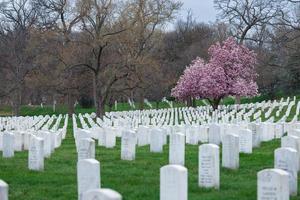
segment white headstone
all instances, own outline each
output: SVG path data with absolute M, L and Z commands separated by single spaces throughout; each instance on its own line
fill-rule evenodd
M 200 187 L 211 188 L 219 189 L 220 183 L 220 164 L 219 148 L 217 145 L 213 144 L 204 144 L 199 147 L 199 176 L 198 183 Z
M 48 157 L 47 158 L 51 156 L 52 150 L 52 144 L 51 133 L 47 131 L 43 131 L 42 133 L 44 141 L 44 157 Z
M 293 129 L 289 131 L 288 134 L 289 135 L 293 136 L 300 137 L 300 129 Z
M 166 165 L 160 169 L 160 200 L 187 200 L 188 198 L 188 183 L 187 170 L 185 167 L 178 165 Z
M 199 139 L 198 127 L 194 126 L 191 126 L 187 128 L 186 133 L 186 143 L 189 144 L 194 145 L 198 145 Z
M 85 159 L 95 158 L 95 141 L 93 139 L 89 138 L 82 138 L 84 139 L 80 139 L 78 143 L 78 160 Z
M 297 185 L 298 178 L 297 174 L 298 170 L 299 160 L 298 154 L 296 150 L 292 148 L 279 148 L 275 150 L 274 155 L 274 168 L 281 169 L 287 171 L 289 174 L 289 181 L 290 195 L 295 196 L 297 195 L 297 191 L 298 183 Z
M 239 151 L 243 153 L 251 154 L 252 152 L 252 131 L 248 129 L 241 129 L 239 132 Z
M 98 130 L 97 128 L 98 138 L 98 145 L 101 146 L 105 146 L 105 140 L 106 142 L 105 135 L 105 130 L 103 128 L 99 128 Z
M 22 151 L 24 148 L 23 144 L 24 142 L 24 133 L 20 132 L 14 132 L 15 139 L 14 140 L 15 151 Z
M 97 160 L 93 159 L 82 159 L 84 160 L 79 160 L 77 164 L 77 172 L 78 192 L 78 198 L 79 200 L 83 200 L 83 193 L 93 189 L 99 189 L 100 187 L 100 164 Z
M 209 133 L 208 135 L 209 139 L 209 143 L 215 144 L 218 145 L 221 143 L 221 126 L 217 124 L 211 124 L 209 127 Z
M 122 200 L 122 196 L 117 192 L 113 190 L 109 189 L 104 189 L 105 188 L 101 189 L 93 189 L 88 191 L 83 194 L 83 196 L 82 200 Z
M 185 137 L 183 134 L 179 133 L 174 133 L 170 135 L 169 153 L 169 164 L 173 164 L 184 165 L 185 161 Z
M 138 146 L 143 146 L 149 144 L 149 128 L 145 126 L 139 126 L 137 130 L 138 144 Z
M 259 129 L 259 124 L 255 123 L 249 123 L 249 127 L 252 132 L 252 146 L 255 147 L 259 147 L 260 145 L 260 137 L 258 129 Z
M 222 151 L 222 166 L 226 168 L 233 169 L 238 169 L 239 167 L 239 137 L 235 135 L 230 134 L 226 134 L 223 136 Z
M 203 125 L 202 124 L 199 128 L 199 141 L 203 143 L 209 142 L 208 141 L 208 127 Z
M 8 132 L 4 132 L 3 135 L 3 157 L 5 158 L 9 158 L 14 156 L 14 136 L 13 134 Z
M 90 138 L 89 132 L 87 130 L 81 129 L 77 129 L 75 133 L 74 132 L 75 136 L 76 147 L 77 149 L 79 145 L 79 141 L 82 139 L 86 138 Z M 53 144 L 51 145 L 55 146 L 55 138 L 56 140 L 55 134 L 52 133 L 51 136 L 52 136 Z
M 0 149 L 2 152 L 3 148 L 3 134 L 4 134 L 1 130 L 0 133 Z
M 152 128 L 150 134 L 151 134 L 150 139 L 150 150 L 151 152 L 155 152 L 158 153 L 163 152 L 164 137 L 164 133 L 161 129 L 157 128 Z
M 28 155 L 28 167 L 30 170 L 41 171 L 44 169 L 44 141 L 43 139 L 32 135 L 30 138 L 30 141 Z
M 28 150 L 29 148 L 30 138 L 31 134 L 30 133 L 26 133 L 24 136 L 24 150 Z
M 281 138 L 284 134 L 284 125 L 281 123 L 276 123 L 275 126 L 275 138 Z
M 289 147 L 295 149 L 297 152 L 299 157 L 298 172 L 300 169 L 300 138 L 295 136 L 291 136 L 287 135 L 289 136 L 285 136 L 281 138 L 281 147 Z
M 259 172 L 258 171 L 257 178 L 257 200 L 268 200 L 266 199 L 275 200 L 289 200 L 289 176 L 287 172 L 283 170 L 279 169 L 266 169 Z
M 111 148 L 115 147 L 116 143 L 116 134 L 114 129 L 112 128 L 105 128 L 105 147 L 107 148 Z
M 0 181 L 0 199 L 3 200 L 8 200 L 8 184 L 1 180 Z
M 121 159 L 124 160 L 135 160 L 136 150 L 136 140 L 137 142 L 136 134 L 134 131 L 126 130 L 122 132 L 121 145 Z

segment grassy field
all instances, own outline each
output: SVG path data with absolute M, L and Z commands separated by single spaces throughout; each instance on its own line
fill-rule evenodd
M 68 111 L 66 106 L 64 105 L 57 105 L 54 113 L 53 108 L 52 106 L 47 106 L 47 105 L 42 108 L 38 105 L 33 106 L 29 106 L 23 105 L 20 112 L 22 116 L 46 115 L 51 115 L 66 114 Z M 262 102 L 263 100 L 267 100 L 269 99 L 265 96 L 256 96 L 258 97 L 248 98 L 241 98 L 241 103 L 249 103 Z M 111 111 L 122 111 L 134 110 L 134 109 L 130 107 L 128 103 L 118 103 L 117 108 L 117 110 L 113 107 Z M 0 104 L 0 116 L 11 116 L 12 114 L 12 108 L 9 106 L 1 106 Z M 88 113 L 95 112 L 95 108 L 83 108 L 79 106 L 76 106 L 75 111 L 75 113 Z M 155 102 L 151 102 L 152 108 L 153 109 L 169 108 L 169 105 L 165 102 L 159 102 L 158 104 Z M 226 105 L 235 103 L 234 99 L 230 97 L 226 97 L 228 98 L 223 99 L 221 103 Z M 174 107 L 181 107 L 186 106 L 184 103 L 180 102 L 175 102 L 173 103 Z M 196 103 L 197 106 L 201 106 L 205 105 L 202 100 L 197 100 Z M 150 109 L 150 107 L 145 104 L 144 105 L 144 109 Z M 136 110 L 139 109 L 139 104 L 135 103 Z M 110 111 L 109 107 L 107 105 L 105 108 L 106 111 Z M 300 96 L 297 96 L 298 101 L 300 98 Z M 279 100 L 281 97 L 276 98 Z M 291 99 L 293 98 L 292 96 Z
M 42 172 L 33 172 L 28 170 L 27 165 L 27 152 L 16 152 L 15 158 L 5 159 L 0 156 L 0 179 L 4 180 L 9 184 L 10 188 L 9 194 L 10 200 L 66 200 L 77 199 L 77 191 L 76 168 L 77 157 L 72 130 L 71 123 L 69 122 L 67 137 L 62 144 L 49 159 L 45 159 L 45 170 Z M 161 166 L 168 164 L 168 146 L 164 146 L 164 153 L 150 153 L 149 146 L 141 147 L 137 147 L 136 161 L 124 161 L 120 160 L 120 141 L 118 140 L 116 149 L 107 149 L 103 147 L 96 147 L 96 158 L 101 164 L 101 186 L 114 189 L 122 194 L 124 200 L 155 200 L 159 199 L 159 170 Z M 240 168 L 235 171 L 221 168 L 221 187 L 219 191 L 202 189 L 198 187 L 198 146 L 186 145 L 186 167 L 188 168 L 189 190 L 189 199 L 192 200 L 252 200 L 256 199 L 256 175 L 259 170 L 273 167 L 273 151 L 280 146 L 280 140 L 275 140 L 271 142 L 262 143 L 261 147 L 254 150 L 253 154 L 249 155 L 244 154 L 240 154 Z M 300 196 L 291 199 L 295 200 L 300 198 Z
M 62 146 L 57 149 L 50 158 L 45 160 L 45 170 L 42 172 L 37 172 L 29 171 L 27 166 L 28 158 L 28 152 L 15 152 L 15 157 L 7 159 L 0 157 L 0 178 L 9 183 L 9 200 L 72 200 L 77 199 L 77 188 L 76 171 L 77 155 L 72 130 L 72 123 L 70 119 L 68 126 L 67 138 L 63 141 Z M 136 161 L 122 161 L 120 158 L 120 140 L 118 140 L 116 148 L 112 149 L 107 149 L 103 147 L 96 147 L 96 158 L 101 164 L 101 186 L 114 189 L 123 195 L 123 200 L 159 200 L 159 169 L 168 163 L 168 145 L 164 146 L 164 153 L 150 153 L 150 146 L 137 147 Z M 273 167 L 273 162 L 274 150 L 280 146 L 280 140 L 276 140 L 266 143 L 262 143 L 260 148 L 255 148 L 252 155 L 240 154 L 240 168 L 237 170 L 228 170 L 221 167 L 221 186 L 219 191 L 203 189 L 198 187 L 198 146 L 186 145 L 186 166 L 188 169 L 189 200 L 255 200 L 256 196 L 257 172 L 263 169 Z M 29 115 L 52 114 L 52 107 L 36 108 L 22 107 L 22 115 Z M 66 112 L 65 107 L 57 107 L 57 114 Z M 92 109 L 87 110 L 78 108 L 76 112 L 92 112 Z M 291 119 L 296 110 L 294 106 L 289 119 Z M 295 200 L 300 199 L 300 195 L 290 199 Z M 300 190 L 300 182 L 298 185 Z

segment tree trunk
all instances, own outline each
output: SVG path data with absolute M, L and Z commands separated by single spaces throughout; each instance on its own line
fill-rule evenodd
M 22 91 L 21 86 L 18 86 L 15 92 L 13 104 L 13 114 L 16 116 L 20 116 L 20 110 L 22 98 Z
M 100 87 L 98 84 L 97 78 L 98 74 L 97 73 L 93 73 L 93 94 L 94 104 L 96 109 L 96 113 L 97 117 L 103 118 L 102 117 L 104 116 L 105 112 L 105 100 L 103 98 Z
M 196 108 L 197 107 L 197 103 L 195 98 L 193 98 L 192 101 L 192 107 Z
M 235 96 L 235 104 L 240 104 L 241 102 L 241 97 L 239 96 Z
M 69 117 L 72 117 L 72 114 L 75 113 L 75 107 L 74 109 L 75 99 L 70 90 L 68 90 L 67 98 L 68 102 L 68 113 Z
M 192 98 L 188 98 L 186 102 L 188 107 L 192 107 L 193 105 L 193 103 Z
M 217 110 L 220 102 L 221 100 L 221 98 L 217 99 L 212 99 L 214 100 L 208 99 L 208 100 L 211 105 L 213 109 L 213 110 Z
M 140 110 L 144 110 L 144 93 L 142 90 L 140 95 L 139 102 L 139 106 Z
M 92 91 L 93 89 L 93 94 L 94 106 L 96 109 L 96 113 L 97 111 L 98 104 L 97 101 L 97 84 L 98 86 L 97 81 L 97 74 L 95 73 L 93 73 L 93 87 Z
M 96 108 L 96 113 L 97 117 L 103 118 L 103 117 L 105 113 L 105 101 L 104 103 L 103 98 L 101 94 L 100 93 L 98 100 L 98 102 Z

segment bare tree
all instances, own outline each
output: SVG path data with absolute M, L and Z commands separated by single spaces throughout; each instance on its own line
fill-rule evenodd
M 131 98 L 137 97 L 140 104 L 140 108 L 143 109 L 144 99 L 148 90 L 158 82 L 159 72 L 162 71 L 158 68 L 159 64 L 154 57 L 152 53 L 156 51 L 157 44 L 162 43 L 163 34 L 162 30 L 165 24 L 173 19 L 174 19 L 176 13 L 181 6 L 181 3 L 169 0 L 134 0 L 129 8 L 130 10 L 126 17 L 128 22 L 135 21 L 125 33 L 123 33 L 119 39 L 121 45 L 119 49 L 124 58 L 129 72 L 125 85 L 132 90 Z M 130 16 L 134 14 L 133 18 Z
M 241 44 L 246 40 L 257 41 L 258 38 L 253 37 L 255 32 L 259 31 L 263 31 L 266 26 L 271 24 L 279 18 L 281 17 L 282 9 L 287 2 L 275 0 L 214 0 L 215 6 L 219 11 L 220 20 L 225 22 L 229 24 L 231 28 L 232 34 L 238 39 Z
M 50 87 L 56 88 L 56 92 L 67 95 L 68 109 L 68 113 L 70 114 L 74 113 L 74 104 L 80 87 L 78 83 L 78 79 L 81 74 L 82 70 L 69 67 L 74 65 L 74 58 L 77 60 L 76 54 L 81 51 L 75 40 L 79 37 L 77 32 L 79 23 L 85 15 L 86 11 L 81 1 L 59 0 L 33 0 L 34 4 L 38 10 L 39 22 L 39 27 L 46 31 L 44 32 L 44 36 L 52 42 L 45 45 L 46 49 L 45 54 L 58 62 L 58 67 L 55 80 L 48 82 L 54 84 Z
M 31 35 L 34 30 L 34 26 L 36 22 L 37 18 L 37 13 L 35 9 L 28 0 L 10 0 L 4 2 L 0 8 L 0 17 L 2 22 L 0 25 L 0 37 L 2 49 L 0 55 L 2 63 L 1 67 L 2 69 L 1 71 L 6 73 L 6 77 L 9 82 L 8 92 L 13 100 L 13 109 L 15 115 L 19 115 L 20 107 L 22 100 L 22 91 L 24 87 L 25 83 L 25 79 L 28 74 L 36 66 L 33 62 L 36 56 L 36 49 L 32 46 L 36 44 L 30 43 Z

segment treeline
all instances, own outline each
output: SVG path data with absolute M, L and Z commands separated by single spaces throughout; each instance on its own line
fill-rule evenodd
M 165 97 L 169 97 L 171 91 L 185 67 L 198 56 L 207 58 L 207 50 L 211 44 L 223 41 L 230 36 L 234 36 L 240 44 L 244 44 L 255 50 L 258 56 L 257 70 L 259 74 L 258 83 L 260 88 L 260 92 L 272 96 L 279 92 L 292 93 L 299 91 L 300 77 L 299 55 L 300 35 L 300 11 L 299 2 L 295 1 L 257 0 L 252 1 L 222 0 L 216 0 L 215 5 L 219 12 L 219 19 L 214 24 L 205 24 L 196 22 L 191 14 L 184 20 L 176 20 L 177 14 L 180 10 L 182 3 L 172 0 L 77 0 L 6 0 L 0 4 L 0 98 L 1 104 L 11 105 L 18 116 L 21 104 L 51 104 L 55 102 L 68 105 L 70 114 L 73 112 L 75 102 L 81 100 L 95 106 L 99 116 L 103 114 L 105 105 L 113 106 L 115 101 L 127 101 L 128 98 L 140 103 L 142 109 L 145 98 L 154 101 L 158 101 Z M 167 28 L 169 23 L 175 23 L 172 30 Z

